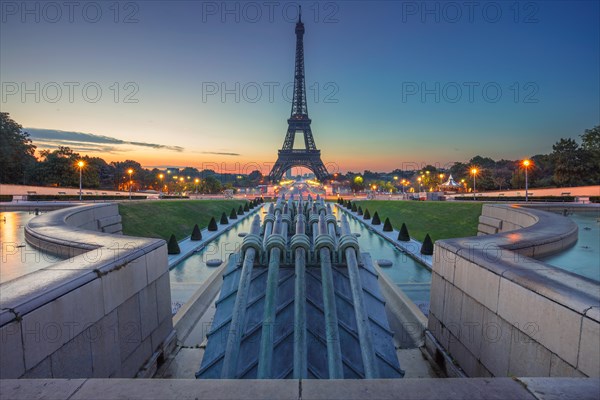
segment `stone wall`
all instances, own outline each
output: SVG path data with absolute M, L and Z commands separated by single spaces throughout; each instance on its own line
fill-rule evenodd
M 166 245 L 163 240 L 130 237 L 112 234 L 121 231 L 118 207 L 113 203 L 75 207 L 48 213 L 33 219 L 26 228 L 26 238 L 33 246 L 70 258 L 43 269 L 0 285 L 0 378 L 71 378 L 151 376 L 157 360 L 168 351 L 174 337 L 171 314 L 170 289 Z
M 530 257 L 542 257 L 572 246 L 577 241 L 577 226 L 569 219 L 542 211 L 506 205 L 484 205 L 480 220 L 478 237 L 444 240 L 435 243 L 428 329 L 437 341 L 471 377 L 502 376 L 600 376 L 600 283 L 548 265 Z M 432 340 L 426 340 L 427 349 L 434 354 L 439 351 Z

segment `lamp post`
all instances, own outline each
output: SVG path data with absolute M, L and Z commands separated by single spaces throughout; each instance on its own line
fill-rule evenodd
M 133 199 L 132 198 L 132 179 L 133 169 L 129 168 L 127 172 L 129 175 L 129 200 Z
M 159 196 L 162 191 L 163 193 L 163 186 L 162 181 L 163 183 L 164 174 L 160 173 L 158 176 L 159 180 Z
M 419 193 L 420 193 L 422 189 L 421 184 L 422 178 L 420 177 L 417 178 L 419 185 Z
M 528 167 L 529 167 L 531 163 L 530 160 L 527 159 L 523 161 L 523 165 L 525 170 L 525 201 L 528 202 Z
M 198 188 L 200 180 L 199 178 L 195 178 L 194 183 L 195 181 L 195 191 L 197 195 L 198 192 Z
M 84 161 L 78 161 L 77 165 L 79 168 L 79 200 L 82 201 L 82 169 L 85 165 Z
M 473 198 L 475 201 L 476 183 L 476 175 L 478 171 L 477 168 L 473 168 L 472 167 L 471 172 L 473 176 Z

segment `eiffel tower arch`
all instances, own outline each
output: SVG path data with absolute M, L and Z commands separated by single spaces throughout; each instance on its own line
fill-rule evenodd
M 280 181 L 286 171 L 293 167 L 304 167 L 312 171 L 315 175 L 317 179 L 323 182 L 329 175 L 321 159 L 320 150 L 316 147 L 311 128 L 311 121 L 308 116 L 304 66 L 303 36 L 305 31 L 304 26 L 301 20 L 301 8 L 298 21 L 295 28 L 296 40 L 295 70 L 294 77 L 294 86 L 291 115 L 288 121 L 288 128 L 282 148 L 278 152 L 278 158 L 271 171 L 268 177 L 272 182 Z M 294 149 L 294 142 L 298 133 L 302 133 L 304 138 L 304 149 Z

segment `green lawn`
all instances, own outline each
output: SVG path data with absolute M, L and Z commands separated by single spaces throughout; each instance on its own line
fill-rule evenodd
M 123 232 L 125 235 L 158 238 L 168 240 L 171 234 L 175 234 L 176 238 L 180 240 L 191 234 L 194 224 L 198 224 L 201 229 L 207 227 L 211 217 L 215 217 L 218 222 L 224 211 L 228 217 L 233 207 L 236 210 L 246 202 L 242 200 L 160 200 L 152 201 L 125 203 L 119 203 L 119 211 L 122 217 Z
M 422 202 L 414 201 L 389 201 L 371 200 L 369 201 L 357 201 L 357 207 L 361 206 L 364 212 L 367 207 L 372 217 L 377 210 L 383 223 L 388 216 L 395 230 L 399 230 L 402 223 L 406 224 L 410 235 L 421 242 L 428 232 L 433 240 L 460 237 L 473 236 L 477 234 L 478 217 L 481 213 L 482 203 L 433 202 L 429 201 Z

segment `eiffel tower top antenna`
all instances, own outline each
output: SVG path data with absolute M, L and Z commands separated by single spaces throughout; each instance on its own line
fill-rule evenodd
M 294 88 L 292 100 L 291 114 L 288 120 L 288 128 L 282 148 L 278 153 L 278 158 L 269 175 L 269 179 L 273 182 L 279 181 L 285 172 L 293 167 L 305 167 L 313 171 L 318 180 L 324 181 L 329 174 L 320 157 L 320 150 L 316 147 L 310 126 L 311 121 L 308 115 L 305 79 L 303 38 L 305 31 L 301 18 L 301 5 L 298 9 L 298 20 L 295 27 L 296 41 L 294 78 Z M 294 149 L 295 136 L 298 131 L 304 134 L 304 149 Z
M 291 117 L 297 119 L 308 119 L 308 115 L 306 94 L 305 79 L 304 56 L 303 38 L 305 31 L 304 25 L 301 20 L 301 6 L 299 6 L 299 12 L 298 21 L 295 28 L 296 40 L 295 68 L 294 73 L 294 87 Z

